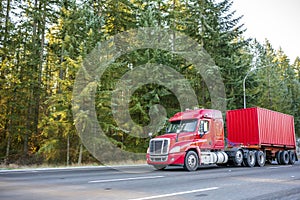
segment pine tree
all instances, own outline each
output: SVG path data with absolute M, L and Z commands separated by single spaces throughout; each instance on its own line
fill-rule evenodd
M 74 161 L 77 156 L 82 159 L 82 145 L 74 127 L 71 109 L 73 86 L 77 71 L 80 67 L 85 56 L 95 47 L 96 43 L 104 37 L 101 31 L 103 27 L 102 18 L 99 14 L 99 7 L 103 6 L 98 5 L 91 9 L 88 4 L 79 5 L 71 1 L 64 1 L 61 6 L 57 22 L 51 27 L 47 36 L 49 43 L 47 50 L 47 58 L 48 62 L 46 67 L 50 77 L 55 78 L 48 80 L 49 88 L 49 97 L 47 101 L 48 108 L 47 113 L 43 118 L 43 127 L 45 127 L 42 132 L 43 140 L 39 153 L 45 156 L 46 160 L 50 162 L 63 162 L 59 157 L 62 153 L 67 156 L 65 160 L 67 165 Z
M 249 73 L 246 82 L 247 106 L 260 106 L 294 115 L 296 131 L 300 128 L 300 61 L 298 57 L 292 65 L 282 50 L 275 51 L 269 41 L 263 44 L 241 37 L 244 30 L 241 16 L 236 16 L 230 0 L 215 1 L 211 0 L 120 0 L 97 0 L 77 1 L 73 0 L 53 1 L 38 0 L 30 1 L 19 1 L 5 0 L 0 3 L 0 107 L 0 159 L 10 162 L 26 163 L 43 161 L 54 164 L 63 163 L 69 164 L 95 160 L 83 145 L 75 130 L 74 120 L 83 121 L 90 116 L 83 111 L 72 117 L 72 95 L 76 74 L 85 59 L 98 44 L 121 32 L 142 27 L 155 27 L 173 30 L 187 35 L 204 47 L 219 68 L 226 88 L 227 109 L 242 108 L 242 85 L 244 77 Z M 152 48 L 134 50 L 118 57 L 106 70 L 100 80 L 82 88 L 82 95 L 90 95 L 90 88 L 96 88 L 96 97 L 95 104 L 99 123 L 111 142 L 123 150 L 134 152 L 145 152 L 148 145 L 148 139 L 136 137 L 128 132 L 130 127 L 119 127 L 114 118 L 111 102 L 119 80 L 126 74 L 141 66 L 156 65 L 152 68 L 158 72 L 151 77 L 158 80 L 163 65 L 171 67 L 184 77 L 194 89 L 201 107 L 211 108 L 212 103 L 209 91 L 204 78 L 199 75 L 194 66 L 176 52 L 176 35 L 174 31 L 170 44 L 170 51 Z M 135 123 L 146 127 L 150 122 L 150 114 L 157 113 L 156 103 L 164 106 L 168 118 L 181 109 L 178 98 L 165 84 L 144 84 L 132 93 L 129 104 L 129 113 Z M 168 85 L 177 81 L 172 77 L 168 77 Z M 94 147 L 88 149 L 92 152 L 97 150 L 96 142 Z M 127 38 L 122 38 L 124 42 L 133 43 Z M 111 156 L 108 152 L 103 156 Z M 142 130 L 132 130 L 137 133 Z M 95 141 L 101 140 L 96 137 Z
M 292 111 L 294 116 L 295 126 L 295 131 L 297 136 L 299 137 L 300 135 L 300 94 L 300 58 L 298 57 L 297 57 L 294 62 L 291 66 L 292 70 L 290 70 L 291 74 L 293 73 L 294 75 L 294 77 L 291 81 L 291 86 L 293 102 L 291 106 Z
M 222 75 L 226 90 L 227 98 L 227 108 L 229 109 L 241 107 L 242 103 L 242 84 L 243 76 L 250 69 L 251 59 L 248 54 L 245 55 L 248 40 L 243 39 L 242 34 L 245 30 L 243 28 L 243 24 L 240 24 L 242 17 L 235 17 L 235 11 L 232 11 L 232 1 L 226 0 L 217 3 L 213 1 L 207 0 L 196 1 L 192 0 L 181 1 L 182 10 L 180 15 L 185 17 L 185 19 L 180 19 L 176 30 L 182 31 L 199 42 L 213 59 L 220 70 Z M 200 78 L 198 81 L 194 82 L 199 100 L 200 104 L 206 107 L 210 107 L 210 97 L 204 80 Z M 193 78 L 197 81 L 197 77 Z
M 258 57 L 256 60 L 255 66 L 257 70 L 254 72 L 253 79 L 256 83 L 256 86 L 254 87 L 252 93 L 250 90 L 250 94 L 255 94 L 251 97 L 254 103 L 254 106 L 258 106 L 281 112 L 288 113 L 290 111 L 289 107 L 291 103 L 291 94 L 288 90 L 286 82 L 287 81 L 283 76 L 283 68 L 287 67 L 282 65 L 288 65 L 286 58 L 284 58 L 277 54 L 268 40 L 267 39 L 264 45 L 259 45 L 259 52 Z M 279 61 L 279 56 L 280 58 L 281 61 Z

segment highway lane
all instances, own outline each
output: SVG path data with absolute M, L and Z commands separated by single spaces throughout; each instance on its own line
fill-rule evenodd
M 298 162 L 292 166 L 268 165 L 262 168 L 256 167 L 252 168 L 240 167 L 224 167 L 208 166 L 199 168 L 196 172 L 187 172 L 179 167 L 170 167 L 163 171 L 151 171 L 151 166 L 143 165 L 138 166 L 116 167 L 112 168 L 106 167 L 73 168 L 59 169 L 32 170 L 0 171 L 0 200 L 31 200 L 35 199 L 52 200 L 57 200 L 61 199 L 68 200 L 94 200 L 118 199 L 133 200 L 162 199 L 166 200 L 197 199 L 205 200 L 216 199 L 246 199 L 253 200 L 261 199 L 265 200 L 282 199 L 290 200 L 295 199 L 300 199 L 300 163 Z

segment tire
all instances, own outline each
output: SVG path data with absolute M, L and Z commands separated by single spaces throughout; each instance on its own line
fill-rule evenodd
M 281 153 L 282 155 L 283 151 L 278 151 L 276 154 L 276 158 L 278 165 L 281 165 L 282 164 L 281 159 Z
M 243 152 L 240 150 L 238 150 L 234 152 L 234 156 L 233 160 L 234 166 L 241 166 L 241 165 L 243 161 Z
M 184 169 L 188 171 L 193 171 L 197 170 L 199 163 L 199 158 L 196 152 L 192 151 L 188 151 L 185 157 L 184 164 Z
M 260 167 L 263 167 L 265 165 L 266 161 L 266 156 L 264 152 L 260 150 L 256 152 L 256 165 Z
M 296 156 L 294 151 L 290 151 L 288 152 L 289 154 L 289 164 L 294 165 L 296 161 Z
M 163 170 L 168 166 L 166 165 L 153 165 L 153 167 L 157 170 Z
M 256 162 L 255 153 L 253 151 L 249 151 L 247 154 L 246 158 L 244 160 L 246 166 L 249 167 L 254 167 Z
M 285 165 L 289 164 L 289 155 L 288 151 L 283 151 L 281 154 L 280 159 L 281 157 L 281 162 L 284 166 Z

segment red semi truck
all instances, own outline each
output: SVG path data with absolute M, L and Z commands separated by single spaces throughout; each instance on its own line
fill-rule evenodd
M 186 110 L 186 111 L 177 113 L 169 119 L 170 124 L 167 128 L 166 133 L 151 139 L 149 145 L 147 152 L 147 163 L 154 166 L 157 169 L 163 169 L 169 165 L 180 165 L 189 171 L 193 171 L 197 169 L 199 165 L 208 164 L 244 166 L 252 167 L 256 165 L 262 167 L 267 162 L 277 161 L 278 164 L 294 164 L 298 159 L 296 155 L 296 141 L 294 127 L 294 120 L 293 116 L 257 107 L 253 108 L 249 108 L 236 110 L 229 110 L 226 114 L 227 144 L 225 145 L 223 116 L 219 110 L 205 109 Z

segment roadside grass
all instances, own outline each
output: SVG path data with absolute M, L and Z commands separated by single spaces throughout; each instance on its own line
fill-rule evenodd
M 25 165 L 11 164 L 7 165 L 3 164 L 0 164 L 0 170 L 9 170 L 28 169 L 37 169 L 56 168 L 66 168 L 71 167 L 69 168 L 80 167 L 87 167 L 106 166 L 115 166 L 134 165 L 139 165 L 146 164 L 146 161 L 144 160 L 139 160 L 135 161 L 129 160 L 128 161 L 116 162 L 112 162 L 103 164 L 94 162 L 95 163 L 88 163 L 78 164 L 74 163 L 69 165 L 57 164 L 47 164 L 35 165 L 37 164 L 29 165 Z

